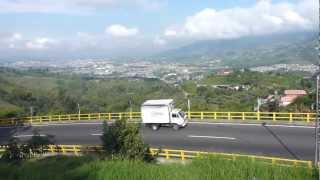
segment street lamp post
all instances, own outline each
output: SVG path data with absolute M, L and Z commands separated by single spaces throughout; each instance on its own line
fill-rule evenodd
M 319 129 L 318 131 L 319 125 L 319 80 L 320 76 L 318 74 L 316 77 L 316 114 L 315 131 L 315 156 L 314 165 L 317 167 L 319 159 L 319 136 L 318 138 L 319 134 Z

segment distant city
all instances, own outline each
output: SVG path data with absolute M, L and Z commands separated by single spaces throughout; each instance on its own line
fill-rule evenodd
M 119 62 L 103 59 L 98 60 L 88 59 L 86 60 L 76 60 L 60 62 L 61 61 L 32 61 L 28 60 L 2 63 L 0 66 L 19 69 L 45 69 L 51 72 L 57 73 L 78 74 L 95 77 L 108 78 L 151 78 L 160 79 L 168 83 L 173 84 L 181 82 L 185 80 L 200 80 L 207 74 L 212 73 L 216 73 L 218 74 L 226 70 L 231 70 L 232 67 L 222 65 L 221 60 L 215 60 L 190 64 L 171 62 L 173 63 L 165 62 L 156 62 L 140 60 L 135 60 L 123 62 Z M 313 64 L 275 64 L 273 65 L 252 67 L 248 70 L 260 72 L 304 72 L 313 74 L 318 70 L 318 66 Z

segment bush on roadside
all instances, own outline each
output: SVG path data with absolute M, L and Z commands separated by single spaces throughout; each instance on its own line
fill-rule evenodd
M 149 154 L 149 147 L 143 141 L 139 133 L 139 127 L 137 124 L 129 123 L 125 120 L 116 120 L 113 124 L 109 125 L 104 121 L 103 128 L 104 132 L 102 137 L 103 147 L 105 151 L 107 156 L 112 158 L 129 159 L 149 161 L 153 160 Z
M 28 150 L 30 155 L 37 154 L 43 154 L 47 152 L 50 144 L 51 145 L 54 144 L 54 136 L 50 135 L 48 135 L 44 136 L 40 135 L 39 131 L 35 130 L 33 131 L 33 135 L 31 139 L 27 141 L 27 143 L 25 147 L 26 150 Z
M 1 160 L 3 160 L 7 162 L 19 162 L 26 159 L 34 157 L 36 155 L 41 155 L 47 152 L 47 148 L 48 149 L 50 144 L 54 144 L 54 137 L 50 135 L 45 136 L 41 136 L 38 131 L 34 130 L 32 138 L 25 143 L 21 143 L 18 138 L 11 138 L 6 146 L 6 148 L 2 156 L 1 155 Z
M 1 155 L 1 160 L 8 162 L 13 162 L 17 163 L 27 158 L 27 155 L 24 150 L 22 146 L 24 145 L 19 144 L 19 140 L 16 138 L 11 138 L 8 143 L 6 148 L 2 156 Z

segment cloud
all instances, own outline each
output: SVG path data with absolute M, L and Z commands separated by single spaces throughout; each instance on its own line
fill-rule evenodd
M 111 8 L 140 8 L 149 10 L 158 9 L 166 5 L 167 4 L 166 0 L 57 0 L 59 1 L 53 0 L 0 0 L 0 12 L 30 13 L 32 12 L 41 13 L 82 13 L 85 11 L 100 10 Z
M 158 46 L 162 46 L 167 44 L 167 41 L 158 36 L 156 36 L 153 42 L 154 44 Z
M 39 37 L 37 38 L 36 38 L 30 41 L 26 42 L 25 46 L 27 49 L 36 50 L 48 49 L 49 47 L 55 43 L 56 42 L 52 39 L 45 37 Z
M 250 7 L 237 7 L 228 9 L 218 10 L 207 8 L 200 11 L 186 18 L 184 23 L 178 26 L 170 27 L 165 30 L 162 36 L 167 39 L 177 38 L 192 39 L 217 39 L 236 38 L 253 35 L 259 35 L 292 31 L 314 30 L 317 22 L 316 18 L 318 14 L 317 7 L 318 4 L 312 0 L 300 0 L 295 3 L 274 3 L 270 0 L 259 0 L 257 3 Z
M 139 29 L 137 28 L 129 28 L 123 25 L 117 24 L 113 24 L 115 25 L 112 25 L 106 28 L 105 32 L 110 35 L 114 37 L 128 37 L 137 35 L 139 33 Z

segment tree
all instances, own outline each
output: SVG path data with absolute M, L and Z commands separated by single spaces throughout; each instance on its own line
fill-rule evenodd
M 103 147 L 105 151 L 107 156 L 116 157 L 122 159 L 131 159 L 149 161 L 151 160 L 151 156 L 149 154 L 149 147 L 143 142 L 141 137 L 139 133 L 139 126 L 136 124 L 130 124 L 125 120 L 117 120 L 114 124 L 108 125 L 105 121 L 103 126 L 104 132 L 102 137 Z

